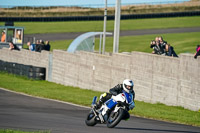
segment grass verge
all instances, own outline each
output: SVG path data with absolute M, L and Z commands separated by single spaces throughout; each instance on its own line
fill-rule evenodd
M 184 33 L 164 34 L 161 35 L 157 34 L 150 35 L 136 36 L 130 36 L 120 37 L 119 48 L 119 52 L 128 52 L 135 51 L 151 53 L 151 51 L 153 51 L 154 50 L 150 48 L 150 41 L 155 39 L 156 36 L 163 36 L 164 40 L 165 40 L 173 46 L 177 54 L 184 53 L 193 53 L 197 52 L 195 51 L 197 44 L 200 44 L 199 40 L 200 32 L 193 32 L 189 33 Z M 54 48 L 55 49 L 67 50 L 67 49 L 72 41 L 73 40 L 64 40 L 60 41 L 52 41 L 51 44 L 51 52 Z M 113 48 L 113 38 L 111 37 L 107 37 L 106 42 L 106 44 L 105 48 L 107 52 L 112 52 Z M 97 37 L 95 44 L 95 50 L 98 51 L 99 49 L 99 40 Z
M 25 27 L 25 34 L 33 34 L 52 33 L 75 32 L 83 32 L 98 31 L 102 31 L 103 29 L 103 21 L 68 21 L 64 22 L 15 22 L 15 26 Z M 164 29 L 171 28 L 192 27 L 199 27 L 200 25 L 200 16 L 194 16 L 192 17 L 183 17 L 165 18 L 161 18 L 143 19 L 139 19 L 121 20 L 120 25 L 120 30 L 130 30 L 151 29 Z M 107 21 L 107 31 L 113 31 L 114 29 L 114 22 L 113 20 L 111 21 Z M 4 25 L 4 22 L 0 22 L 0 25 Z
M 7 129 L 3 130 L 5 129 L 0 129 L 0 133 L 51 133 L 47 131 L 42 131 L 32 132 L 28 132 L 16 130 Z
M 19 92 L 22 92 L 30 95 L 37 96 L 64 101 L 87 106 L 90 106 L 93 96 L 100 96 L 101 92 L 94 91 L 90 90 L 77 88 L 75 87 L 65 86 L 51 82 L 43 81 L 30 80 L 24 77 L 22 77 L 14 75 L 1 72 L 0 73 L 0 87 Z M 152 104 L 139 101 L 136 101 L 136 105 L 135 109 L 131 111 L 131 114 L 138 116 L 155 119 L 173 122 L 186 124 L 196 126 L 200 126 L 200 112 L 191 111 L 183 108 L 182 107 L 168 106 L 159 103 L 157 104 Z

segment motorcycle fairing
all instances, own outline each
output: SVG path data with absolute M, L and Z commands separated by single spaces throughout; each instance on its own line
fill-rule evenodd
M 112 99 L 108 99 L 110 100 L 106 101 L 106 103 L 105 103 L 108 108 L 110 109 L 116 105 L 118 103 Z

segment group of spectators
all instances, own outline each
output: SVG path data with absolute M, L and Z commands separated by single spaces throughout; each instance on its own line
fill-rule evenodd
M 47 42 L 45 44 L 43 40 L 39 40 L 35 43 L 37 44 L 30 43 L 32 42 L 27 42 L 28 48 L 28 50 L 32 51 L 41 52 L 43 50 L 50 51 L 50 46 L 49 41 L 45 41 Z M 13 42 L 9 42 L 9 49 L 12 50 L 20 50 Z
M 49 41 L 46 41 L 45 44 L 43 40 L 37 40 L 36 44 L 30 43 L 32 42 L 27 42 L 28 48 L 28 50 L 32 51 L 41 52 L 43 50 L 50 51 L 50 46 L 51 48 Z M 9 42 L 9 49 L 12 50 L 20 50 L 13 42 Z
M 27 42 L 28 48 L 31 52 L 32 51 L 41 52 L 43 50 L 50 51 L 50 45 L 49 41 L 46 41 L 45 44 L 43 40 L 38 40 L 37 39 L 36 44 L 30 43 L 32 42 Z
M 178 57 L 178 56 L 174 50 L 174 49 L 170 44 L 163 40 L 164 39 L 160 36 L 161 37 L 156 37 L 155 40 L 152 40 L 150 45 L 151 46 L 149 47 L 153 49 L 152 53 L 155 54 L 169 56 Z

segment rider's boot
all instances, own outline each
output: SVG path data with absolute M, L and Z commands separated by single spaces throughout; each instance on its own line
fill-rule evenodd
M 100 99 L 97 104 L 96 102 L 96 109 L 100 109 L 103 103 Z

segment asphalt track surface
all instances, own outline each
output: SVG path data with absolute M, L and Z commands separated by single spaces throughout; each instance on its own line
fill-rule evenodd
M 120 36 L 137 36 L 141 35 L 158 34 L 174 33 L 178 33 L 193 32 L 200 32 L 200 27 L 192 27 L 188 28 L 177 28 L 161 29 L 156 29 L 140 30 L 123 31 L 120 31 Z M 38 41 L 39 39 L 52 41 L 63 40 L 69 40 L 74 39 L 80 35 L 84 33 L 85 32 L 76 32 L 72 33 L 56 33 L 40 34 L 33 34 L 25 35 L 25 38 L 30 37 L 35 37 Z
M 84 121 L 89 110 L 88 108 L 73 105 L 67 103 L 32 97 L 25 95 L 20 94 L 11 92 L 4 89 L 0 89 L 0 129 L 12 129 L 26 131 L 49 131 L 52 133 L 200 133 L 200 127 L 196 127 L 179 124 L 177 124 L 160 121 L 135 117 L 132 116 L 129 121 L 121 121 L 115 128 L 111 129 L 107 128 L 105 124 L 100 124 L 93 127 L 89 127 L 85 125 Z

